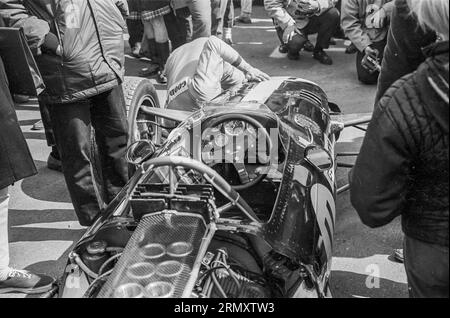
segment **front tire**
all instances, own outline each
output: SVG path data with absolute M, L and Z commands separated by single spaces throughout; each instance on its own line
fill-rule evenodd
M 153 116 L 147 114 L 142 110 L 143 106 L 160 108 L 160 105 L 156 90 L 150 80 L 146 78 L 136 77 L 125 77 L 122 87 L 124 92 L 129 128 L 129 136 L 128 145 L 129 145 L 139 140 L 145 139 L 153 141 L 156 144 L 160 144 L 161 140 L 161 130 L 158 124 L 159 120 Z

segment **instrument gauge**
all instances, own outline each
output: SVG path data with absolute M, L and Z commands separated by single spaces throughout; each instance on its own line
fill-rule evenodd
M 228 121 L 228 122 L 224 124 L 224 129 L 226 134 L 230 135 L 235 136 L 243 134 L 245 130 L 245 126 L 246 126 L 244 122 L 239 120 L 231 120 L 233 121 Z

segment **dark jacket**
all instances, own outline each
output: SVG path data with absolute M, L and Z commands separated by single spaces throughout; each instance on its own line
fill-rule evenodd
M 14 104 L 10 93 L 4 67 L 1 57 L 0 58 L 0 190 L 26 177 L 31 176 L 37 173 L 36 169 L 26 142 L 21 131 L 14 108 Z
M 395 0 L 395 6 L 392 13 L 390 27 L 387 40 L 387 44 L 384 53 L 381 70 L 378 82 L 378 88 L 375 103 L 376 104 L 390 86 L 397 80 L 405 75 L 414 72 L 420 64 L 425 61 L 425 56 L 421 49 L 436 41 L 436 34 L 432 31 L 425 31 L 419 26 L 417 21 L 410 11 L 407 0 Z
M 47 88 L 41 97 L 46 103 L 62 103 L 90 97 L 111 89 L 122 82 L 124 71 L 124 51 L 123 36 L 125 25 L 121 10 L 124 10 L 123 1 L 105 0 L 90 0 L 82 1 L 60 0 L 0 0 L 0 14 L 4 19 L 7 25 L 11 27 L 22 27 L 27 37 L 31 50 L 38 55 L 36 59 Z M 59 43 L 63 50 L 62 58 L 55 54 Z
M 366 226 L 377 227 L 387 224 L 397 216 L 402 215 L 403 230 L 407 236 L 429 243 L 448 246 L 449 240 L 449 86 L 449 45 L 447 41 L 432 46 L 429 50 L 430 57 L 421 65 L 415 73 L 407 75 L 393 84 L 380 101 L 374 112 L 373 118 L 369 125 L 362 147 L 351 176 L 351 201 Z

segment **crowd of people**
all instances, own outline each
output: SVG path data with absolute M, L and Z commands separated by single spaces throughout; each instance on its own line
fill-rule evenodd
M 141 72 L 141 76 L 154 76 L 159 83 L 167 84 L 168 95 L 167 108 L 193 110 L 227 90 L 246 81 L 262 81 L 270 79 L 268 75 L 252 66 L 233 48 L 232 29 L 235 23 L 252 24 L 252 0 L 240 0 L 240 15 L 234 17 L 234 0 L 117 0 L 77 1 L 45 1 L 0 0 L 0 26 L 22 27 L 47 89 L 38 98 L 48 144 L 53 147 L 49 159 L 49 167 L 62 171 L 80 224 L 88 227 L 128 181 L 127 163 L 124 158 L 129 136 L 122 85 L 124 73 L 124 29 L 128 29 L 131 54 L 138 58 L 145 57 L 151 62 Z M 372 227 L 385 225 L 401 214 L 405 237 L 405 265 L 411 297 L 448 297 L 448 209 L 448 87 L 449 73 L 448 50 L 448 0 L 264 0 L 264 8 L 272 21 L 280 42 L 279 50 L 292 60 L 301 58 L 301 51 L 307 51 L 322 64 L 331 65 L 333 61 L 326 51 L 338 36 L 352 42 L 345 53 L 356 53 L 356 71 L 359 81 L 365 84 L 378 84 L 374 113 L 355 166 L 350 175 L 351 201 L 364 223 Z M 39 293 L 49 289 L 54 282 L 53 278 L 9 267 L 7 216 L 10 185 L 37 172 L 19 126 L 2 61 L 0 57 L 0 293 L 12 291 Z M 93 158 L 92 130 L 100 163 L 102 177 L 101 194 L 97 194 L 91 167 Z M 308 37 L 317 34 L 314 45 Z M 174 87 L 184 88 L 172 93 Z

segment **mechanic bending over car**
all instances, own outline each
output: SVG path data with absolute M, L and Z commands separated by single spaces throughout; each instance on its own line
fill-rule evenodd
M 241 85 L 245 80 L 252 81 L 261 81 L 268 80 L 269 76 L 263 72 L 253 67 L 244 60 L 236 50 L 215 36 L 210 36 L 197 39 L 178 48 L 171 54 L 166 64 L 166 73 L 168 81 L 168 96 L 166 104 L 168 109 L 174 109 L 186 111 L 193 111 L 199 108 L 204 103 L 212 100 L 225 90 L 230 90 Z

